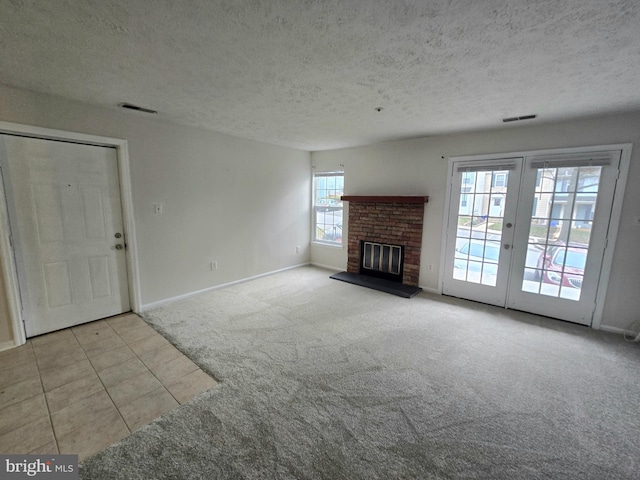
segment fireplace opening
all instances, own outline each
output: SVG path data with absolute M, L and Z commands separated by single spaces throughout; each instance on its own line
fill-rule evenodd
M 367 275 L 392 281 L 402 283 L 403 279 L 404 246 L 360 240 L 360 266 L 359 270 L 360 274 Z

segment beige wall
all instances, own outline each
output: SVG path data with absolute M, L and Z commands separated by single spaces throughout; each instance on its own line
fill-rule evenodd
M 309 262 L 311 173 L 309 153 L 169 123 L 113 108 L 98 108 L 55 97 L 0 86 L 0 120 L 42 127 L 124 139 L 128 141 L 140 271 L 141 301 L 143 306 L 218 285 Z M 154 203 L 163 203 L 163 215 L 154 215 Z M 218 261 L 218 271 L 212 272 L 209 265 L 212 260 Z M 7 322 L 0 319 L 0 341 Z M 298 245 L 303 248 L 300 254 L 295 253 Z M 0 310 L 5 318 L 6 307 Z
M 640 256 L 637 249 L 640 244 L 640 227 L 633 224 L 633 217 L 640 215 L 640 113 L 609 116 L 547 125 L 516 127 L 470 134 L 451 135 L 385 143 L 364 147 L 312 153 L 311 159 L 316 171 L 335 170 L 344 165 L 346 195 L 429 195 L 429 202 L 426 206 L 420 284 L 424 288 L 437 290 L 447 177 L 447 157 L 454 156 L 512 152 L 543 149 L 624 143 L 635 143 L 633 150 L 620 227 L 604 311 L 602 325 L 613 330 L 624 330 L 640 318 L 640 297 L 637 292 L 640 281 Z M 346 250 L 313 244 L 311 248 L 312 262 L 340 269 L 346 269 Z M 429 264 L 433 265 L 432 272 L 426 269 Z

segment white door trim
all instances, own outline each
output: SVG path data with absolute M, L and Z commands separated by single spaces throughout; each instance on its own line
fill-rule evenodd
M 111 147 L 116 149 L 117 155 L 124 229 L 127 246 L 126 252 L 130 302 L 132 311 L 139 312 L 141 304 L 140 298 L 140 282 L 131 180 L 127 141 L 123 139 L 104 137 L 31 126 L 0 121 L 0 133 L 18 135 L 43 139 L 69 141 L 77 143 Z M 26 334 L 21 312 L 21 301 L 13 248 L 10 243 L 8 235 L 0 235 L 0 256 L 3 265 L 2 274 L 5 282 L 15 346 L 23 345 L 26 341 Z M 0 185 L 0 225 L 3 231 L 8 232 L 8 220 L 6 216 L 7 208 L 3 185 Z
M 24 344 L 26 341 L 26 332 L 22 321 L 21 308 L 21 301 L 14 254 L 9 235 L 10 229 L 4 184 L 1 170 L 0 172 L 0 231 L 3 233 L 0 236 L 0 258 L 3 266 L 2 273 L 5 287 L 12 332 L 13 332 L 13 344 L 9 346 L 4 344 L 0 346 L 0 350 Z
M 622 207 L 624 195 L 630 163 L 632 144 L 613 145 L 621 150 L 621 156 L 619 170 L 619 174 L 615 189 L 607 239 L 607 245 L 603 256 L 602 267 L 598 289 L 596 295 L 596 305 L 593 317 L 592 328 L 599 330 L 601 327 L 602 318 L 613 258 L 621 217 Z
M 615 189 L 607 238 L 607 246 L 604 253 L 600 278 L 596 298 L 596 305 L 592 321 L 591 327 L 597 330 L 601 328 L 601 324 L 613 258 L 621 217 L 622 207 L 630 163 L 632 143 L 619 144 L 603 145 L 524 151 L 503 153 L 459 156 L 448 157 L 448 175 L 443 220 L 438 288 L 438 292 L 442 295 L 443 289 L 448 225 L 454 162 L 474 160 L 497 160 L 518 157 L 567 153 L 582 153 L 606 150 L 621 150 L 619 174 Z

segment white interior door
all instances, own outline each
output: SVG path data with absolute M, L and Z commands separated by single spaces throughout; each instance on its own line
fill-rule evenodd
M 621 151 L 610 151 L 529 156 L 509 160 L 516 165 L 508 169 L 500 165 L 506 161 L 466 161 L 453 163 L 452 180 L 445 258 L 443 293 L 482 302 L 521 310 L 588 325 L 592 322 L 618 172 Z M 504 195 L 503 206 L 498 199 L 500 194 Z
M 123 227 L 116 150 L 111 148 L 5 135 L 0 135 L 0 161 L 3 169 L 26 332 L 29 337 L 129 311 L 129 300 Z

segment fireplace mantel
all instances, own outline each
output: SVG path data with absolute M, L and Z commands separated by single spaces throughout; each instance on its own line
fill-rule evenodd
M 408 203 L 412 204 L 421 203 L 427 203 L 429 198 L 428 196 L 358 196 L 346 195 L 341 197 L 341 201 L 376 203 Z

